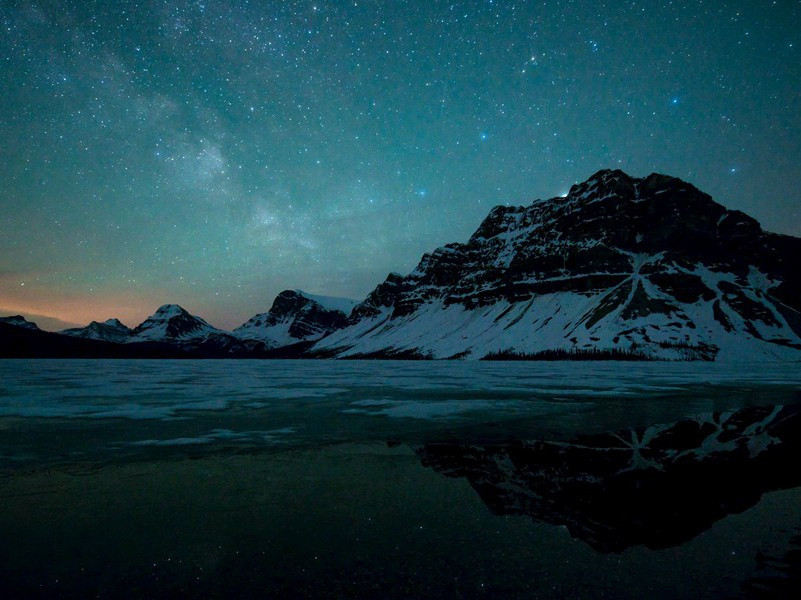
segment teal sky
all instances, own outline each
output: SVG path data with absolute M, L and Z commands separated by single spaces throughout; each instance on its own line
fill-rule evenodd
M 639 177 L 655 171 L 685 178 L 726 206 L 750 213 L 769 230 L 801 236 L 801 36 L 801 2 L 410 1 L 292 2 L 201 1 L 21 2 L 2 0 L 0 10 L 0 312 L 39 315 L 73 323 L 117 317 L 133 326 L 165 302 L 177 303 L 221 327 L 233 327 L 269 307 L 275 295 L 286 287 L 361 299 L 391 271 L 409 272 L 424 251 L 468 237 L 493 205 L 556 196 L 601 168 L 619 168 Z

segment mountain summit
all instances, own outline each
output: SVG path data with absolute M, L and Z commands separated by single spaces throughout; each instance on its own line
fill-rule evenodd
M 192 315 L 177 304 L 165 304 L 132 331 L 132 336 L 135 341 L 151 340 L 156 341 L 171 341 L 204 338 L 211 334 L 223 333 L 222 331 L 210 325 L 202 318 Z
M 313 350 L 324 356 L 411 356 L 437 358 L 616 357 L 681 359 L 750 358 L 801 358 L 801 239 L 764 232 L 757 221 L 739 211 L 727 210 L 708 195 L 680 179 L 658 174 L 636 179 L 619 170 L 603 170 L 571 188 L 567 196 L 537 201 L 525 207 L 495 206 L 466 243 L 451 243 L 423 256 L 416 268 L 406 276 L 392 274 L 352 311 L 346 327 L 321 340 Z

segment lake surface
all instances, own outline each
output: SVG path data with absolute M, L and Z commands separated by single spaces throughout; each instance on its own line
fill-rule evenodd
M 0 369 L 0 598 L 234 597 L 485 598 L 627 598 L 774 597 L 796 593 L 801 578 L 801 364 L 632 363 L 598 362 L 510 363 L 363 361 L 109 361 L 5 360 Z

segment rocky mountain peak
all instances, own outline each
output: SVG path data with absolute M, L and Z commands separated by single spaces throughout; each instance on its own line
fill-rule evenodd
M 103 322 L 93 321 L 87 326 L 82 328 L 73 328 L 64 330 L 61 333 L 74 337 L 79 337 L 89 339 L 101 340 L 122 343 L 129 341 L 132 334 L 132 330 L 123 324 L 117 319 L 109 319 Z
M 164 304 L 158 308 L 152 317 L 169 318 L 182 315 L 188 315 L 189 313 L 184 309 L 180 306 L 176 304 Z
M 128 330 L 129 328 L 125 325 L 117 318 L 106 319 L 102 324 L 107 326 L 112 327 L 119 329 L 123 329 Z
M 192 315 L 177 304 L 165 304 L 158 308 L 154 314 L 149 317 L 132 331 L 133 336 L 140 340 L 170 340 L 203 337 L 213 333 L 221 332 L 199 317 Z
M 607 170 L 598 171 L 583 183 L 573 185 L 570 189 L 567 197 L 571 199 L 582 199 L 590 197 L 597 198 L 606 197 L 612 195 L 617 195 L 623 197 L 632 196 L 635 192 L 635 180 L 624 172 L 620 170 Z
M 527 206 L 495 206 L 466 243 L 451 243 L 424 255 L 415 269 L 407 276 L 390 275 L 352 312 L 348 327 L 318 344 L 325 353 L 340 347 L 346 355 L 406 351 L 437 357 L 486 355 L 491 352 L 587 351 L 601 347 L 616 351 L 646 348 L 649 356 L 680 356 L 713 357 L 725 345 L 734 353 L 745 353 L 744 346 L 733 341 L 739 336 L 753 340 L 765 355 L 784 355 L 784 348 L 801 349 L 801 240 L 764 232 L 754 219 L 738 211 L 729 210 L 687 182 L 660 173 L 637 179 L 619 170 L 603 170 L 571 188 L 568 196 L 536 201 Z
M 268 313 L 257 314 L 233 332 L 242 339 L 256 339 L 266 342 L 272 346 L 286 345 L 302 341 L 315 340 L 343 326 L 348 318 L 346 313 L 355 303 L 347 299 L 317 296 L 296 289 L 282 291 L 276 296 Z

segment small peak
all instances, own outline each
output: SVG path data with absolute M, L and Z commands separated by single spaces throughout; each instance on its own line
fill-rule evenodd
M 645 177 L 644 181 L 666 182 L 673 181 L 682 181 L 678 178 L 670 175 L 654 172 Z
M 589 179 L 582 183 L 578 184 L 572 187 L 579 187 L 586 186 L 586 188 L 594 188 L 601 184 L 607 185 L 614 182 L 627 182 L 633 179 L 623 171 L 618 169 L 602 169 L 593 174 Z
M 127 326 L 122 323 L 119 319 L 115 318 L 111 318 L 103 322 L 103 324 L 109 326 L 117 328 L 123 328 L 127 329 Z
M 168 317 L 180 315 L 187 312 L 180 306 L 176 304 L 165 304 L 158 308 L 154 315 L 155 316 L 164 317 Z
M 613 179 L 632 179 L 629 175 L 623 171 L 619 169 L 601 169 L 591 176 L 588 181 L 596 180 L 597 181 L 607 181 Z
M 300 299 L 308 299 L 308 294 L 299 289 L 288 289 L 282 291 L 277 294 L 275 300 L 292 301 L 294 302 Z
M 680 185 L 685 188 L 694 187 L 680 179 L 672 176 L 653 172 L 650 174 L 641 181 L 640 188 L 644 191 L 653 191 L 667 188 L 673 186 Z
M 633 188 L 634 179 L 623 171 L 618 169 L 602 169 L 593 174 L 590 178 L 581 183 L 574 184 L 570 189 L 567 197 L 583 199 L 598 195 L 599 192 L 607 193 L 612 190 L 621 190 L 624 188 Z
M 270 309 L 269 313 L 276 314 L 282 314 L 289 310 L 295 310 L 307 300 L 306 296 L 301 290 L 295 289 L 288 289 L 282 291 L 277 294 Z

